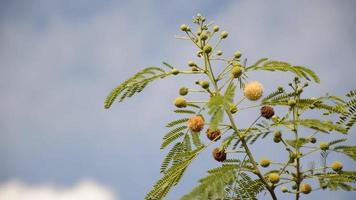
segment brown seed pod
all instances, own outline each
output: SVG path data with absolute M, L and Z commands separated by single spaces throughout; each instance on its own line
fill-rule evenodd
M 262 116 L 267 119 L 269 119 L 274 115 L 274 111 L 273 107 L 269 106 L 263 106 L 260 111 L 261 111 L 261 116 Z
M 196 116 L 192 116 L 188 121 L 188 126 L 191 131 L 195 132 L 199 132 L 203 129 L 204 125 L 204 121 L 203 117 L 199 115 L 194 115 Z
M 226 160 L 227 155 L 224 150 L 220 150 L 219 148 L 215 148 L 213 151 L 213 153 L 212 153 L 215 160 L 219 162 L 221 162 L 225 160 Z
M 208 139 L 212 141 L 214 140 L 216 141 L 220 139 L 221 137 L 221 132 L 220 130 L 216 130 L 214 131 L 209 128 L 208 127 L 206 134 L 207 132 L 207 135 Z

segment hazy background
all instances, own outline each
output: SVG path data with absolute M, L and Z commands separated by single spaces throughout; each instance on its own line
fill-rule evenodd
M 200 13 L 219 24 L 222 29 L 229 31 L 229 38 L 223 45 L 225 54 L 229 56 L 238 48 L 252 62 L 261 57 L 285 60 L 297 65 L 307 65 L 319 74 L 322 83 L 320 87 L 311 86 L 308 95 L 322 95 L 328 92 L 340 96 L 355 88 L 356 60 L 356 2 L 351 0 L 337 1 L 213 1 L 200 0 L 194 1 L 136 1 L 34 0 L 30 1 L 0 0 L 0 200 L 34 199 L 59 200 L 85 199 L 120 200 L 141 199 L 159 177 L 160 163 L 165 153 L 159 150 L 162 135 L 168 131 L 163 125 L 174 118 L 172 101 L 177 95 L 177 89 L 183 85 L 194 86 L 188 82 L 179 82 L 174 78 L 159 81 L 151 85 L 142 93 L 123 104 L 115 104 L 111 110 L 103 110 L 103 101 L 110 90 L 135 72 L 148 65 L 161 66 L 161 61 L 166 61 L 182 69 L 186 67 L 187 60 L 198 60 L 194 57 L 196 50 L 191 43 L 174 39 L 174 35 L 181 34 L 178 27 L 183 23 L 191 23 L 192 16 Z M 207 169 L 219 165 L 212 161 L 209 150 L 191 165 L 181 183 L 171 191 L 167 199 L 175 200 L 195 186 L 198 178 L 202 177 Z M 249 77 L 261 81 L 268 92 L 281 83 L 286 83 L 292 76 L 271 73 L 267 76 L 258 74 Z M 285 154 L 279 154 L 280 145 L 271 145 L 271 137 L 264 143 L 258 143 L 254 148 L 256 157 L 267 156 L 276 159 Z M 355 193 L 318 191 L 309 195 L 303 195 L 304 199 L 352 199 Z M 349 158 L 334 156 L 345 161 L 345 169 L 354 170 L 356 166 Z M 246 125 L 254 119 L 242 118 L 239 122 Z M 281 199 L 290 199 L 290 195 L 281 194 Z M 353 130 L 351 140 L 356 138 Z

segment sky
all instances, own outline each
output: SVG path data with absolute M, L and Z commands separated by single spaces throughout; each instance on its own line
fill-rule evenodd
M 57 200 L 86 199 L 119 200 L 142 199 L 159 177 L 160 163 L 166 152 L 159 149 L 161 138 L 168 130 L 164 127 L 165 123 L 175 118 L 172 102 L 182 85 L 193 86 L 193 78 L 160 80 L 146 88 L 144 92 L 124 103 L 116 104 L 109 111 L 103 108 L 104 99 L 111 89 L 142 68 L 149 66 L 162 66 L 162 60 L 184 69 L 188 60 L 197 60 L 195 47 L 190 42 L 174 39 L 175 35 L 181 34 L 179 27 L 182 23 L 191 24 L 191 18 L 199 12 L 229 32 L 228 40 L 221 45 L 227 56 L 239 49 L 250 63 L 262 57 L 287 61 L 296 65 L 304 65 L 313 69 L 321 78 L 321 85 L 311 85 L 307 94 L 314 96 L 327 94 L 343 95 L 355 87 L 356 45 L 355 1 L 350 0 L 338 1 L 281 1 L 213 1 L 199 0 L 193 1 L 133 0 L 129 1 L 43 0 L 21 1 L 0 0 L 0 190 L 0 199 L 21 200 L 40 199 Z M 193 163 L 178 186 L 171 191 L 166 199 L 175 200 L 190 190 L 205 173 L 207 169 L 217 166 L 210 156 L 210 152 L 206 152 Z M 279 85 L 287 83 L 293 76 L 276 73 L 267 75 L 257 73 L 250 76 L 251 80 L 258 80 L 264 85 L 266 93 Z M 306 199 L 352 199 L 354 193 L 318 191 L 302 197 Z M 256 144 L 253 149 L 257 158 L 265 155 L 268 146 L 268 155 L 281 157 L 277 146 L 269 142 Z M 346 169 L 355 169 L 356 165 L 350 159 L 336 155 L 331 156 L 344 160 Z M 247 117 L 240 120 L 245 125 L 253 119 Z M 354 129 L 348 137 L 355 142 Z M 290 199 L 286 194 L 280 194 L 282 199 Z

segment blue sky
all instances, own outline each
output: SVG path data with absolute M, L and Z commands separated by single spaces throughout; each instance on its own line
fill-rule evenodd
M 117 195 L 116 199 L 141 199 L 158 177 L 160 162 L 165 153 L 159 150 L 162 135 L 168 131 L 163 127 L 169 120 L 174 119 L 172 101 L 176 97 L 178 88 L 183 85 L 193 85 L 190 78 L 179 80 L 172 78 L 152 84 L 141 94 L 122 104 L 115 104 L 111 110 L 103 110 L 103 101 L 110 90 L 138 70 L 149 65 L 160 66 L 163 60 L 178 66 L 185 66 L 187 61 L 193 59 L 196 49 L 190 43 L 174 39 L 174 35 L 180 34 L 179 27 L 181 23 L 190 23 L 192 16 L 200 12 L 229 32 L 229 39 L 223 44 L 226 54 L 230 54 L 239 48 L 250 62 L 263 57 L 288 61 L 294 64 L 310 66 L 321 77 L 321 86 L 310 86 L 309 95 L 322 95 L 328 92 L 341 96 L 355 87 L 356 59 L 356 17 L 354 1 L 178 1 L 73 1 L 0 1 L 0 10 L 0 183 L 4 184 L 15 179 L 30 185 L 52 184 L 61 187 L 69 187 L 83 180 L 89 179 L 108 188 Z M 175 200 L 195 185 L 198 178 L 203 176 L 206 170 L 217 165 L 207 152 L 194 162 L 181 183 L 170 193 L 167 199 Z M 262 82 L 268 92 L 281 83 L 286 83 L 292 76 L 266 75 L 256 73 L 251 78 Z M 304 199 L 352 199 L 353 193 L 337 192 L 315 192 Z M 257 158 L 265 154 L 265 145 L 271 145 L 271 156 L 278 148 L 269 143 L 254 146 Z M 355 164 L 344 157 L 346 169 L 355 169 Z M 251 120 L 243 119 L 241 123 L 247 123 Z M 351 140 L 355 138 L 352 130 Z M 282 195 L 284 200 L 289 196 Z

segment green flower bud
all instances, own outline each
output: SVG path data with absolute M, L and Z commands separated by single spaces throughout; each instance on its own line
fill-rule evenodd
M 289 99 L 288 101 L 288 105 L 292 107 L 296 105 L 296 100 L 292 99 Z
M 273 115 L 272 117 L 272 121 L 275 123 L 277 123 L 279 121 L 279 117 L 277 115 Z
M 311 137 L 310 140 L 311 143 L 315 144 L 317 140 L 316 139 L 315 137 Z
M 200 35 L 200 39 L 203 40 L 203 41 L 208 39 L 208 35 L 204 32 L 203 31 Z
M 260 165 L 263 167 L 268 167 L 270 165 L 270 161 L 267 159 L 261 159 L 260 161 Z
M 241 69 L 240 65 L 235 65 L 232 69 L 231 74 L 232 72 L 233 77 L 236 78 L 240 77 L 242 73 L 242 67 Z
M 202 88 L 207 89 L 209 88 L 210 83 L 207 81 L 201 81 L 200 83 L 202 87 Z
M 329 143 L 327 142 L 320 142 L 320 144 L 319 145 L 321 150 L 328 150 L 329 148 Z
M 241 57 L 241 52 L 240 51 L 236 51 L 234 54 L 234 57 L 238 59 Z
M 336 172 L 338 172 L 342 170 L 343 168 L 343 164 L 339 161 L 335 161 L 331 164 L 331 168 Z
M 279 143 L 281 140 L 281 138 L 274 137 L 273 140 L 275 143 Z
M 194 66 L 193 68 L 192 66 L 192 71 L 199 71 L 199 69 L 198 68 Z
M 184 31 L 188 31 L 189 29 L 188 25 L 184 24 L 183 23 L 180 27 L 181 30 Z
M 304 183 L 306 184 L 301 184 L 300 188 L 300 192 L 301 192 L 305 194 L 309 194 L 312 190 L 312 188 L 310 184 Z
M 298 86 L 296 92 L 298 93 L 296 94 L 301 94 L 303 92 L 303 88 Z
M 288 192 L 288 188 L 284 186 L 281 187 L 281 192 L 285 193 Z
M 238 110 L 237 106 L 235 104 L 231 104 L 230 107 L 230 112 L 233 114 L 237 112 Z
M 274 137 L 278 138 L 282 138 L 282 132 L 279 130 L 278 130 L 274 132 Z
M 204 52 L 200 51 L 197 51 L 197 57 L 202 57 L 202 53 Z
M 213 28 L 214 33 L 215 32 L 218 32 L 219 30 L 219 26 L 215 25 Z
M 175 106 L 179 108 L 183 108 L 187 106 L 187 102 L 186 102 L 185 98 L 181 97 L 177 97 L 174 102 Z
M 188 60 L 188 66 L 192 67 L 197 65 L 196 64 L 195 62 L 194 64 L 194 62 L 190 60 L 189 62 Z
M 290 152 L 289 155 L 289 161 L 290 163 L 295 162 L 293 161 L 297 158 L 297 154 L 294 152 Z
M 186 87 L 181 87 L 179 90 L 179 94 L 183 96 L 187 95 L 188 93 L 188 88 Z
M 280 177 L 278 173 L 270 173 L 268 177 L 269 181 L 274 184 L 278 183 L 280 179 Z
M 295 190 L 297 189 L 297 185 L 295 183 L 293 186 L 292 184 L 292 189 Z
M 171 71 L 172 74 L 174 75 L 178 75 L 179 74 L 179 70 L 175 68 L 174 67 Z
M 203 48 L 203 51 L 208 54 L 211 53 L 212 49 L 213 48 L 209 45 L 205 45 Z
M 228 36 L 228 32 L 224 31 L 222 31 L 220 35 L 221 40 L 222 39 L 226 39 Z
M 220 56 L 224 53 L 223 52 L 219 50 L 218 52 L 217 50 L 217 55 Z
M 284 90 L 285 89 L 281 86 L 278 86 L 277 89 L 279 92 L 283 92 Z

